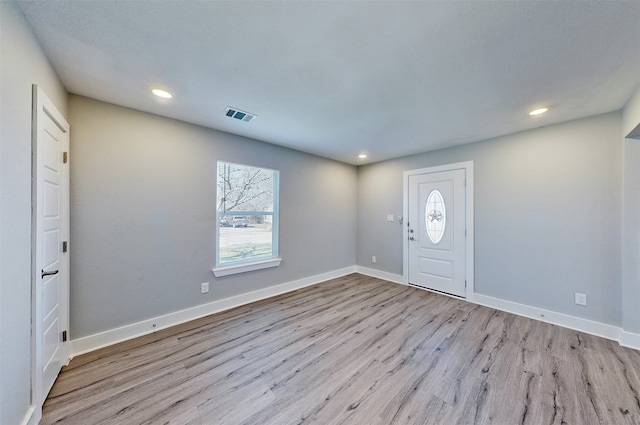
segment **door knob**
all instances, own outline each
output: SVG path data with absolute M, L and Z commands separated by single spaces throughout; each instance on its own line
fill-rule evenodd
M 416 240 L 412 235 L 409 239 L 409 240 L 414 241 Z

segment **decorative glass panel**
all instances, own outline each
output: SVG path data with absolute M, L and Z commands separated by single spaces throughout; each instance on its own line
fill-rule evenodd
M 436 244 L 440 242 L 444 234 L 446 222 L 446 210 L 444 200 L 441 193 L 437 190 L 433 190 L 429 195 L 425 207 L 425 221 L 427 234 L 432 243 Z

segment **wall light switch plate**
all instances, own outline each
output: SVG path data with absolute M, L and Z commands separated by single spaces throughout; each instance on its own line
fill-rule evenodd
M 388 214 L 387 219 L 388 222 L 393 222 L 394 220 L 394 215 L 392 214 Z
M 587 295 L 585 294 L 579 293 L 575 293 L 575 304 L 580 305 L 586 306 L 587 304 Z
M 204 294 L 209 292 L 209 282 L 203 282 L 205 283 L 201 283 L 201 293 Z

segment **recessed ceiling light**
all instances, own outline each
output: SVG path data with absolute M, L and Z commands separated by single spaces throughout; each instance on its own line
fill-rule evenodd
M 363 159 L 367 158 L 367 155 L 365 154 L 360 154 L 359 153 L 358 158 Z
M 155 95 L 162 98 L 169 99 L 173 97 L 173 95 L 167 91 L 162 89 L 156 88 L 150 89 L 152 90 L 150 91 Z
M 539 108 L 531 111 L 529 114 L 531 116 L 539 115 L 544 113 L 548 111 L 550 109 L 546 107 L 542 107 L 544 108 Z

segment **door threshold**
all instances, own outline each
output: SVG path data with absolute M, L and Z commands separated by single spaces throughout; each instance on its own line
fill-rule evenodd
M 449 293 L 430 288 L 416 284 L 409 282 L 408 285 L 417 288 L 433 292 L 443 295 L 455 298 L 457 299 L 466 300 L 466 296 L 462 296 Z

